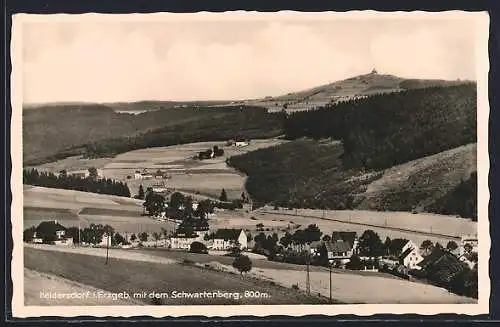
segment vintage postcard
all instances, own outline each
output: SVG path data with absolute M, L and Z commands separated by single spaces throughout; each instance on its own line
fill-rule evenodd
M 366 316 L 379 313 L 418 314 L 458 313 L 471 315 L 489 312 L 488 136 L 488 44 L 489 18 L 487 12 L 379 12 L 265 13 L 240 11 L 221 13 L 104 15 L 100 14 L 14 15 L 12 31 L 12 160 L 13 292 L 12 307 L 14 317 L 75 316 L 155 317 L 269 315 L 351 314 Z

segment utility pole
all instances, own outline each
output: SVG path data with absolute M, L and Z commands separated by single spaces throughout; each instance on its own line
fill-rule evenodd
M 306 247 L 307 248 L 306 261 L 306 289 L 307 295 L 310 295 L 310 266 L 309 268 L 310 262 L 310 248 L 308 243 Z
M 107 265 L 108 264 L 109 248 L 110 239 L 109 230 L 107 233 L 107 239 L 106 243 L 107 241 L 106 248 L 106 260 L 105 264 Z
M 330 303 L 332 303 L 332 262 L 330 262 L 329 267 L 329 293 Z

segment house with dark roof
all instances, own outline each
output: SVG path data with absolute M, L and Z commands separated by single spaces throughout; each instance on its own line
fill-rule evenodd
M 330 263 L 333 261 L 341 263 L 339 264 L 344 264 L 348 262 L 354 253 L 354 249 L 352 245 L 348 241 L 337 239 L 339 240 L 327 241 L 322 242 L 319 252 L 322 262 L 326 263 Z
M 218 229 L 215 233 L 213 239 L 213 243 L 212 248 L 215 250 L 227 250 L 236 246 L 237 246 L 241 249 L 246 249 L 248 246 L 247 236 L 243 229 Z
M 39 224 L 35 230 L 33 237 L 32 242 L 37 243 L 41 243 L 59 245 L 73 245 L 73 238 L 66 235 L 67 229 L 62 225 L 57 222 L 57 220 L 50 221 L 44 221 Z
M 437 247 L 418 264 L 426 275 L 427 279 L 439 285 L 449 285 L 452 280 L 468 266 L 459 260 L 459 258 L 452 253 L 442 248 Z
M 332 232 L 332 241 L 337 241 L 341 240 L 342 241 L 347 242 L 352 249 L 353 253 L 357 253 L 358 243 L 357 233 L 356 232 L 344 231 L 336 231 Z

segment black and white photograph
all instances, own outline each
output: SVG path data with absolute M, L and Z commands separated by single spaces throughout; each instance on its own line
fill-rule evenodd
M 20 14 L 13 17 L 12 40 L 12 144 L 13 312 L 23 316 L 219 315 L 426 313 L 487 313 L 489 300 L 488 143 L 488 13 L 454 12 L 432 13 L 334 12 L 312 13 L 288 12 L 242 12 L 198 13 L 38 15 Z

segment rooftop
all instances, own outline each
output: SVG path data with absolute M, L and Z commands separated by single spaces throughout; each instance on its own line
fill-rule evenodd
M 242 229 L 218 229 L 215 234 L 214 238 L 216 239 L 233 240 L 237 240 L 240 235 L 242 231 Z

